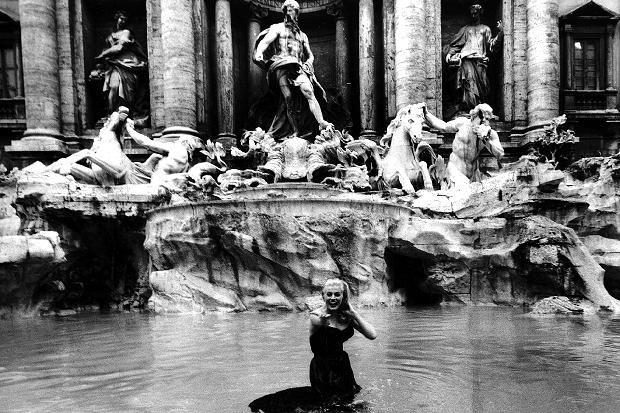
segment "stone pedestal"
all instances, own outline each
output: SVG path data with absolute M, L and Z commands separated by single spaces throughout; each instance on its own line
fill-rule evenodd
M 359 0 L 359 85 L 360 123 L 360 137 L 375 138 L 379 137 L 378 126 L 378 117 L 376 77 L 376 46 L 374 14 L 373 0 Z
M 164 72 L 163 77 L 165 126 L 180 126 L 192 128 L 196 128 L 196 78 L 194 50 L 193 15 L 192 2 L 187 0 L 161 0 L 161 38 L 163 53 Z
M 558 0 L 527 0 L 527 103 L 528 123 L 530 128 L 534 129 L 545 124 L 559 113 L 560 71 L 560 59 L 558 9 Z
M 17 163 L 23 163 L 19 160 L 32 157 L 32 153 L 42 154 L 42 160 L 51 161 L 67 153 L 67 147 L 60 132 L 61 124 L 59 72 L 56 25 L 56 0 L 21 0 L 20 5 L 20 18 L 25 104 L 27 120 L 27 129 L 22 140 L 14 141 L 5 149 Z
M 216 25 L 215 46 L 216 62 L 217 94 L 218 134 L 218 138 L 227 141 L 235 137 L 234 132 L 234 79 L 233 56 L 233 46 L 231 22 L 231 17 L 230 0 L 216 0 L 215 7 L 215 19 Z

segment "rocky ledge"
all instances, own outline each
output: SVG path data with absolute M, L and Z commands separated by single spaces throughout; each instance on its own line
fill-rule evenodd
M 350 282 L 357 304 L 368 306 L 444 303 L 527 305 L 554 295 L 588 299 L 593 308 L 620 311 L 620 290 L 619 165 L 615 158 L 593 158 L 582 160 L 562 172 L 526 156 L 481 183 L 455 191 L 419 191 L 411 197 L 397 191 L 359 195 L 314 184 L 280 184 L 227 193 L 199 201 L 196 193 L 184 199 L 148 185 L 105 188 L 83 185 L 52 174 L 22 173 L 2 181 L 0 241 L 16 248 L 0 256 L 0 286 L 11 293 L 0 297 L 0 307 L 45 307 L 74 308 L 78 305 L 114 306 L 127 308 L 148 306 L 156 312 L 183 312 L 305 309 L 315 301 L 325 279 L 336 276 Z
M 539 299 L 554 295 L 586 297 L 601 308 L 620 311 L 620 303 L 608 293 L 606 286 L 613 285 L 619 232 L 617 227 L 618 183 L 615 178 L 616 159 L 604 158 L 572 166 L 568 173 L 554 170 L 547 164 L 525 157 L 483 182 L 457 191 L 418 191 L 415 196 L 400 196 L 396 193 L 361 195 L 323 189 L 308 193 L 282 190 L 283 186 L 258 188 L 222 201 L 191 203 L 156 209 L 148 217 L 145 245 L 151 258 L 153 272 L 149 275 L 153 294 L 149 303 L 155 311 L 184 311 L 267 309 L 305 309 L 328 277 L 340 277 L 349 282 L 359 305 L 423 304 L 445 302 L 510 304 L 533 304 Z

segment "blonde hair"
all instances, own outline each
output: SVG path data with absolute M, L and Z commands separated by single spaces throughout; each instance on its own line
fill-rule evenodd
M 339 285 L 342 290 L 342 299 L 340 309 L 349 309 L 349 301 L 351 294 L 349 285 L 344 280 L 337 278 L 329 278 L 325 283 L 323 287 L 322 293 L 322 297 L 326 288 L 330 285 Z

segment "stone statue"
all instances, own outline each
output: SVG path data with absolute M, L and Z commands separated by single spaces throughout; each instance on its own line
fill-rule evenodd
M 457 85 L 459 109 L 466 112 L 481 103 L 489 103 L 489 83 L 487 75 L 487 68 L 489 60 L 488 54 L 498 47 L 503 37 L 503 30 L 501 21 L 497 22 L 498 34 L 492 38 L 491 29 L 480 22 L 483 9 L 479 4 L 475 4 L 470 7 L 472 22 L 460 29 L 449 45 L 449 49 L 445 61 L 450 65 L 458 66 L 457 75 Z
M 310 48 L 307 35 L 301 31 L 298 25 L 298 19 L 300 6 L 296 0 L 286 0 L 282 5 L 282 10 L 285 18 L 283 23 L 274 24 L 260 34 L 256 43 L 254 57 L 254 62 L 267 70 L 267 78 L 270 89 L 280 96 L 279 106 L 268 132 L 276 141 L 280 141 L 287 137 L 292 135 L 300 137 L 314 136 L 316 122 L 322 130 L 331 124 L 324 119 L 321 104 L 326 105 L 326 95 L 324 90 L 317 81 L 313 71 L 314 56 Z
M 141 165 L 133 163 L 122 150 L 120 139 L 129 111 L 127 107 L 120 107 L 117 111 L 112 113 L 101 129 L 91 149 L 86 149 L 59 160 L 50 165 L 46 170 L 66 175 L 71 175 L 77 179 L 87 183 L 108 186 L 126 184 L 140 184 L 149 183 L 151 175 L 150 171 L 144 169 Z M 79 164 L 82 160 L 89 163 L 91 167 Z
M 91 74 L 91 78 L 104 77 L 103 90 L 107 97 L 108 113 L 115 111 L 121 105 L 128 107 L 137 124 L 141 125 L 147 122 L 149 113 L 148 103 L 147 66 L 147 57 L 139 43 L 134 38 L 132 33 L 126 26 L 128 16 L 126 12 L 118 11 L 115 15 L 114 31 L 106 38 L 107 48 L 94 58 L 99 66 Z
M 425 119 L 431 127 L 445 133 L 455 133 L 451 152 L 446 169 L 446 180 L 448 188 L 462 188 L 472 182 L 481 182 L 481 173 L 479 167 L 479 159 L 482 149 L 486 148 L 499 160 L 504 156 L 504 151 L 497 134 L 490 126 L 490 120 L 494 117 L 492 108 L 487 104 L 480 104 L 471 110 L 469 118 L 465 117 L 459 117 L 448 122 L 444 122 L 428 112 L 425 104 L 423 107 Z
M 381 175 L 381 160 L 378 148 L 375 142 L 367 139 L 360 139 L 354 140 L 351 135 L 337 131 L 332 128 L 322 130 L 320 135 L 316 137 L 314 143 L 310 145 L 310 154 L 308 160 L 308 180 L 313 182 L 324 183 L 354 192 L 362 192 L 371 190 L 371 186 L 369 174 L 370 160 L 374 162 L 374 169 L 378 169 Z
M 425 103 L 414 105 L 408 105 L 399 110 L 395 118 L 388 127 L 386 135 L 382 138 L 380 143 L 387 151 L 381 162 L 381 171 L 378 184 L 380 189 L 386 189 L 399 186 L 406 192 L 411 194 L 415 192 L 415 186 L 429 190 L 434 190 L 429 172 L 428 162 L 420 160 L 423 153 L 428 153 L 430 162 L 435 162 L 436 157 L 430 145 L 422 140 L 422 127 L 424 115 Z
M 152 184 L 178 187 L 180 182 L 184 181 L 189 177 L 195 181 L 200 181 L 206 174 L 214 178 L 226 171 L 227 166 L 220 157 L 225 154 L 221 145 L 210 142 L 205 146 L 200 139 L 192 135 L 180 134 L 175 141 L 156 141 L 136 131 L 132 119 L 127 119 L 125 127 L 130 137 L 138 144 L 154 153 L 142 164 L 143 168 L 152 172 L 151 179 Z M 211 160 L 207 162 L 203 162 L 192 165 L 194 151 L 199 150 Z

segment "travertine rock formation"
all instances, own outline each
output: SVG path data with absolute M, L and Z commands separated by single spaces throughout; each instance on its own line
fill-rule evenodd
M 26 312 L 56 310 L 94 305 L 98 307 L 121 306 L 131 307 L 143 305 L 150 294 L 148 287 L 148 257 L 143 248 L 144 237 L 145 211 L 170 200 L 168 196 L 160 194 L 159 189 L 150 185 L 106 187 L 79 184 L 72 180 L 56 174 L 21 171 L 14 174 L 0 177 L 0 282 L 0 309 L 18 313 Z
M 23 174 L 11 185 L 4 185 L 0 220 L 1 240 L 15 248 L 3 250 L 0 282 L 7 293 L 0 306 L 13 306 L 15 296 L 22 306 L 46 300 L 45 291 L 60 292 L 60 280 L 67 292 L 59 294 L 65 307 L 87 302 L 105 305 L 141 306 L 150 296 L 150 307 L 159 312 L 198 312 L 212 310 L 296 310 L 311 306 L 326 278 L 341 277 L 350 282 L 357 304 L 374 306 L 447 301 L 466 303 L 529 304 L 548 296 L 586 297 L 599 307 L 620 311 L 617 298 L 620 284 L 620 254 L 618 160 L 611 158 L 583 160 L 561 173 L 531 158 L 523 158 L 497 175 L 458 191 L 419 191 L 413 196 L 401 196 L 397 192 L 369 195 L 338 191 L 316 184 L 285 184 L 264 186 L 220 195 L 223 200 L 176 203 L 153 186 L 92 187 L 54 175 Z
M 338 195 L 327 198 L 287 198 L 285 193 L 270 199 L 268 190 L 263 190 L 263 199 L 255 194 L 252 200 L 222 201 L 160 209 L 151 214 L 146 231 L 146 242 L 155 272 L 150 276 L 154 292 L 150 302 L 156 311 L 200 311 L 223 308 L 234 309 L 304 308 L 307 298 L 316 294 L 327 277 L 338 276 L 348 280 L 361 305 L 393 304 L 405 301 L 421 303 L 452 301 L 480 303 L 527 304 L 550 295 L 583 295 L 598 305 L 613 310 L 620 310 L 620 303 L 609 295 L 603 284 L 604 271 L 571 228 L 564 225 L 588 216 L 587 185 L 566 179 L 563 174 L 526 158 L 499 175 L 465 191 L 419 192 L 417 198 L 403 197 L 398 205 L 367 196 Z M 560 196 L 569 185 L 582 191 L 580 195 Z

